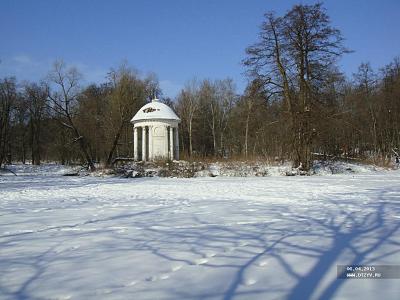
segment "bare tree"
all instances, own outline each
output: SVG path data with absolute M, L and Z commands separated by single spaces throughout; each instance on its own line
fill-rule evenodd
M 284 17 L 276 17 L 272 12 L 265 15 L 266 20 L 262 25 L 260 36 L 260 41 L 246 50 L 248 56 L 243 62 L 249 69 L 250 75 L 262 81 L 271 94 L 281 95 L 285 103 L 292 135 L 292 145 L 294 157 L 294 166 L 308 170 L 311 165 L 311 149 L 312 139 L 316 129 L 313 127 L 312 120 L 317 114 L 314 110 L 319 97 L 319 90 L 323 83 L 325 74 L 331 70 L 337 58 L 348 51 L 342 46 L 343 38 L 338 30 L 330 26 L 330 21 L 328 16 L 320 3 L 313 5 L 295 5 Z
M 377 76 L 374 72 L 369 63 L 362 63 L 359 67 L 357 73 L 353 74 L 359 95 L 359 98 L 361 98 L 363 106 L 366 106 L 371 122 L 369 122 L 370 126 L 371 136 L 372 134 L 374 156 L 376 156 L 378 152 L 378 147 L 377 124 L 377 111 L 374 106 L 373 95 L 376 89 L 377 80 Z
M 218 150 L 218 146 L 217 142 L 218 138 L 217 136 L 218 128 L 217 130 L 218 125 L 219 103 L 218 104 L 216 85 L 209 80 L 203 80 L 199 89 L 199 101 L 203 104 L 199 107 L 202 109 L 202 113 L 206 115 L 206 119 L 211 133 L 213 145 L 213 155 L 217 157 Z
M 15 107 L 16 98 L 17 98 L 16 82 L 15 78 L 6 78 L 0 81 L 0 168 L 7 159 L 8 154 L 10 154 L 10 134 L 12 114 Z
M 248 157 L 249 149 L 249 137 L 250 123 L 250 119 L 253 115 L 253 110 L 255 106 L 255 102 L 257 97 L 259 97 L 260 93 L 260 84 L 258 80 L 253 80 L 248 86 L 246 89 L 245 94 L 242 98 L 243 100 L 244 105 L 245 125 L 244 148 L 244 153 L 246 158 Z
M 128 126 L 130 120 L 136 111 L 144 104 L 146 99 L 150 97 L 150 94 L 155 92 L 157 89 L 157 84 L 151 78 L 146 81 L 141 80 L 133 70 L 122 64 L 118 70 L 112 70 L 109 74 L 109 80 L 112 87 L 112 91 L 109 96 L 110 120 L 110 127 L 112 131 L 113 138 L 112 145 L 107 156 L 106 165 L 111 166 L 115 151 L 120 140 L 120 138 L 124 128 Z
M 40 85 L 34 83 L 24 85 L 24 96 L 26 103 L 27 101 L 31 143 L 30 141 L 31 149 L 31 154 L 32 164 L 36 165 L 40 165 L 41 161 L 42 145 L 41 137 L 42 139 L 42 126 L 43 120 L 46 114 L 47 102 L 48 97 L 46 85 L 43 83 Z
M 74 137 L 73 143 L 74 142 L 78 143 L 79 147 L 88 167 L 91 171 L 96 170 L 93 161 L 87 147 L 87 142 L 85 138 L 81 133 L 76 124 L 75 120 L 78 102 L 77 103 L 80 90 L 79 82 L 81 78 L 81 75 L 76 68 L 68 68 L 63 61 L 56 61 L 51 72 L 48 75 L 49 82 L 48 89 L 48 96 L 51 103 L 51 108 L 58 114 L 58 120 L 62 126 L 70 130 Z M 50 86 L 54 87 L 53 91 L 51 91 Z
M 236 96 L 235 91 L 235 87 L 232 79 L 226 79 L 224 80 L 216 81 L 217 93 L 217 101 L 218 105 L 217 106 L 219 111 L 218 114 L 218 123 L 220 151 L 222 156 L 224 155 L 225 146 L 224 142 L 231 115 L 232 110 L 235 103 Z
M 194 79 L 185 85 L 185 89 L 181 91 L 180 95 L 178 97 L 177 109 L 182 119 L 182 125 L 187 128 L 189 143 L 189 156 L 193 156 L 193 124 L 195 116 L 198 112 L 199 106 L 199 89 L 197 81 Z
M 15 158 L 25 164 L 28 157 L 28 130 L 26 130 L 29 120 L 29 112 L 28 103 L 19 90 L 18 89 L 14 109 L 12 126 L 12 137 L 11 142 L 15 151 L 10 151 L 10 154 L 13 154 Z

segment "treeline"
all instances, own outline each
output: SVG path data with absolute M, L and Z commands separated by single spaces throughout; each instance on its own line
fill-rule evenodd
M 277 16 L 272 13 L 267 13 L 261 27 L 258 41 L 246 49 L 247 56 L 243 60 L 249 79 L 249 83 L 243 95 L 236 95 L 231 80 L 192 82 L 177 97 L 176 108 L 182 118 L 183 148 L 189 155 L 230 157 L 234 156 L 247 157 L 260 157 L 292 160 L 295 167 L 306 170 L 310 169 L 314 154 L 331 157 L 354 157 L 383 162 L 389 162 L 400 143 L 400 59 L 396 58 L 388 65 L 375 72 L 368 63 L 363 63 L 351 78 L 346 78 L 337 67 L 337 61 L 342 55 L 351 52 L 342 45 L 344 40 L 339 30 L 331 26 L 329 18 L 321 3 L 313 5 L 296 5 L 283 16 Z
M 17 83 L 16 78 L 5 78 L 0 81 L 0 165 L 18 161 L 25 163 L 27 159 L 37 166 L 42 161 L 56 161 L 63 164 L 84 163 L 91 169 L 95 169 L 95 163 L 101 163 L 110 166 L 115 156 L 133 156 L 132 137 L 132 128 L 129 121 L 139 108 L 160 92 L 158 82 L 154 74 L 143 78 L 131 68 L 124 65 L 115 70 L 111 69 L 107 76 L 107 82 L 98 85 L 94 84 L 81 88 L 82 77 L 76 68 L 66 66 L 63 62 L 56 62 L 45 80 L 39 83 Z
M 369 63 L 363 63 L 351 78 L 346 78 L 337 67 L 338 57 L 351 51 L 344 47 L 341 32 L 331 26 L 329 18 L 321 4 L 311 5 L 297 5 L 281 17 L 268 12 L 261 27 L 258 41 L 246 49 L 246 56 L 243 61 L 249 80 L 248 86 L 242 94 L 237 93 L 234 82 L 230 79 L 212 80 L 190 80 L 175 99 L 164 98 L 155 75 L 144 77 L 125 65 L 109 71 L 105 83 L 81 87 L 81 76 L 76 68 L 70 68 L 61 62 L 56 62 L 44 81 L 37 83 L 20 83 L 14 78 L 0 79 L 0 165 L 17 161 L 39 164 L 42 160 L 57 161 L 64 164 L 80 162 L 93 169 L 98 162 L 110 167 L 115 157 L 133 157 L 133 140 L 132 127 L 129 121 L 139 108 L 157 95 L 175 110 L 182 120 L 180 127 L 180 148 L 182 158 L 261 158 L 279 160 L 293 160 L 294 166 L 306 170 L 310 168 L 315 154 L 331 157 L 355 157 L 388 163 L 400 143 L 400 59 L 396 58 L 389 64 L 374 72 Z
M 293 151 L 293 141 L 286 104 L 280 96 L 272 95 L 258 79 L 250 82 L 243 95 L 236 95 L 232 79 L 211 81 L 206 79 L 200 82 L 191 81 L 181 92 L 175 101 L 175 108 L 182 120 L 181 129 L 181 149 L 187 156 L 204 157 L 210 156 L 219 157 L 256 158 L 296 160 L 296 155 Z M 318 101 L 308 112 L 298 113 L 299 117 L 307 118 L 311 124 L 310 150 L 312 154 L 317 154 L 328 157 L 348 157 L 373 160 L 382 163 L 389 162 L 400 143 L 400 60 L 396 58 L 393 62 L 374 73 L 369 63 L 362 63 L 357 72 L 349 80 L 339 73 L 332 73 L 326 80 L 326 85 L 320 89 Z

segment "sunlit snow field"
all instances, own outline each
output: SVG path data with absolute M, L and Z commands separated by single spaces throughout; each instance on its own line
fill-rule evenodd
M 83 177 L 64 177 L 56 172 L 38 175 L 0 176 L 0 299 L 297 299 L 398 299 L 400 292 L 400 279 L 336 279 L 336 265 L 341 264 L 400 264 L 400 171 L 380 171 L 364 174 L 299 177 L 229 178 L 199 178 L 185 179 L 163 178 L 131 179 Z

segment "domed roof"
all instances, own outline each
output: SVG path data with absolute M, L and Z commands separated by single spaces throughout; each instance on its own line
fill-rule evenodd
M 135 115 L 131 120 L 131 123 L 135 123 L 139 121 L 154 119 L 176 120 L 176 121 L 180 122 L 180 119 L 171 108 L 167 105 L 163 103 L 159 102 L 158 98 L 151 101 L 153 102 L 148 103 L 141 108 Z

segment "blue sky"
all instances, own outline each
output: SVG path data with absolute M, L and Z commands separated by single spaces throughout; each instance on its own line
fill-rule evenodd
M 20 80 L 39 80 L 46 75 L 55 59 L 63 59 L 66 63 L 77 66 L 84 75 L 85 83 L 105 81 L 105 77 L 108 70 L 126 60 L 143 74 L 153 72 L 157 74 L 166 96 L 174 97 L 187 81 L 194 77 L 211 79 L 232 77 L 241 93 L 247 82 L 240 62 L 244 57 L 245 48 L 255 42 L 264 13 L 272 10 L 281 15 L 297 3 L 313 3 L 317 1 L 251 0 L 135 0 L 130 1 L 48 0 L 0 0 L 0 77 L 15 75 Z M 359 63 L 369 61 L 376 69 L 388 63 L 396 56 L 400 56 L 400 0 L 326 0 L 324 4 L 332 20 L 333 25 L 340 29 L 346 39 L 345 45 L 356 52 L 347 55 L 340 61 L 341 69 L 349 75 L 356 71 Z

